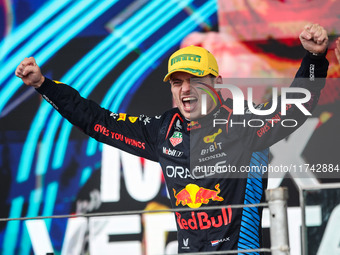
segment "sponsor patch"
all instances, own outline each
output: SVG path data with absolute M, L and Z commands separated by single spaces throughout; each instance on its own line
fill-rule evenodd
M 219 129 L 218 132 L 217 132 L 212 135 L 205 136 L 203 139 L 205 143 L 212 143 L 214 142 L 216 137 L 220 134 L 222 133 L 222 129 Z
M 185 249 L 190 249 L 189 245 L 188 247 L 189 242 L 189 238 L 185 239 L 183 237 L 183 246 L 180 248 Z
M 119 113 L 119 118 L 116 120 L 119 121 L 121 120 L 124 121 L 126 120 L 126 113 Z
M 129 116 L 128 118 L 131 123 L 137 122 L 135 121 L 139 118 L 137 117 Z
M 188 131 L 201 128 L 201 124 L 197 121 L 191 121 L 191 122 L 187 124 L 187 129 Z
M 174 147 L 181 143 L 182 143 L 183 139 L 182 137 L 182 133 L 177 131 L 176 130 L 172 136 L 169 140 L 170 140 L 170 142 Z
M 184 152 L 180 151 L 177 150 L 164 147 L 163 148 L 163 154 L 164 154 L 175 157 L 180 157 L 184 154 L 182 153 Z
M 220 191 L 219 184 L 215 184 L 215 190 L 207 189 L 199 186 L 195 184 L 188 184 L 185 188 L 177 192 L 173 187 L 174 196 L 176 199 L 176 205 L 177 207 L 180 203 L 183 206 L 187 205 L 191 208 L 198 208 L 203 204 L 208 204 L 210 200 L 215 201 L 220 201 L 220 202 L 224 200 L 223 198 L 219 196 Z
M 232 219 L 232 211 L 230 207 L 226 208 L 221 208 L 221 213 L 215 216 L 210 216 L 205 212 L 198 212 L 192 211 L 191 213 L 191 217 L 187 218 L 182 217 L 181 213 L 177 212 L 175 212 L 176 216 L 176 221 L 180 229 L 201 230 L 213 228 L 219 228 L 223 226 L 225 226 L 231 223 Z M 227 238 L 218 240 L 218 243 L 226 241 L 229 241 L 229 237 Z
M 146 117 L 143 119 L 144 125 L 148 125 L 146 124 L 150 123 L 151 118 L 150 117 Z
M 223 242 L 230 241 L 230 237 L 226 237 L 228 238 L 225 238 L 217 240 L 211 241 L 211 245 L 214 246 L 215 246 L 220 243 Z

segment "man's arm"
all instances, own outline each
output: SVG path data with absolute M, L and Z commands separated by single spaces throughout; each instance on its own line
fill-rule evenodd
M 119 114 L 113 113 L 101 107 L 96 103 L 90 100 L 84 98 L 73 88 L 65 84 L 53 81 L 43 76 L 38 65 L 36 64 L 35 59 L 31 57 L 23 60 L 17 68 L 15 74 L 22 79 L 25 84 L 33 87 L 65 118 L 74 125 L 81 129 L 84 133 L 94 138 L 99 141 L 113 146 L 128 152 L 151 160 L 158 161 L 157 144 L 159 126 L 161 125 L 162 118 L 151 118 L 144 116 L 137 117 L 128 115 L 124 113 Z
M 328 62 L 325 56 L 327 51 L 328 41 L 328 37 L 325 29 L 315 23 L 314 25 L 308 24 L 304 29 L 300 35 L 300 41 L 307 52 L 296 75 L 291 87 L 296 87 L 305 89 L 309 91 L 311 95 L 310 100 L 302 105 L 311 113 L 317 104 L 321 90 L 324 86 L 328 68 Z M 283 115 L 281 109 L 281 97 L 279 97 L 276 110 L 271 115 L 262 116 L 251 114 L 245 114 L 243 117 L 248 121 L 252 119 L 259 119 L 263 120 L 264 124 L 261 128 L 247 127 L 242 127 L 238 128 L 240 136 L 242 136 L 246 147 L 252 150 L 261 150 L 270 146 L 292 133 L 306 121 L 307 117 L 297 106 L 293 104 L 287 105 L 286 115 Z M 302 93 L 289 93 L 289 98 L 299 99 Z M 261 110 L 271 109 L 272 101 L 263 105 Z M 287 121 L 285 125 L 281 125 L 287 119 L 292 119 L 296 121 L 296 126 L 292 127 L 287 127 L 288 125 L 293 126 L 291 121 Z

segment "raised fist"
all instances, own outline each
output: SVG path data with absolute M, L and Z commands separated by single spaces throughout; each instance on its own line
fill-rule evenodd
M 39 88 L 46 78 L 43 76 L 39 67 L 36 63 L 35 59 L 32 57 L 28 58 L 26 58 L 20 63 L 15 72 L 15 75 L 22 79 L 22 80 L 26 85 L 31 86 L 35 88 Z
M 302 32 L 299 37 L 302 44 L 305 49 L 310 52 L 316 54 L 321 54 L 325 52 L 328 46 L 328 39 L 327 32 L 323 27 L 318 24 L 307 24 Z

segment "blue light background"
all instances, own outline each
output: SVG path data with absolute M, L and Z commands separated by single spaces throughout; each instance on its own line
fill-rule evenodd
M 69 84 L 77 89 L 84 96 L 95 100 L 103 106 L 117 112 L 124 111 L 143 102 L 132 102 L 134 94 L 139 92 L 145 81 L 161 71 L 163 76 L 166 71 L 166 61 L 170 54 L 179 47 L 181 40 L 192 31 L 214 30 L 217 25 L 217 0 L 204 1 L 200 0 L 170 1 L 103 1 L 91 0 L 83 1 L 61 0 L 56 1 L 32 0 L 2 0 L 0 4 L 0 21 L 6 25 L 0 28 L 0 62 L 1 66 L 0 89 L 0 163 L 2 178 L 8 185 L 2 186 L 1 217 L 16 217 L 69 214 L 74 212 L 73 206 L 79 192 L 94 172 L 100 170 L 101 148 L 96 142 L 73 130 L 72 126 L 61 118 L 47 102 L 40 103 L 40 96 L 32 89 L 26 88 L 14 74 L 15 68 L 24 57 L 34 56 L 46 76 Z M 23 222 L 15 221 L 0 225 L 0 249 L 3 254 L 32 254 L 31 243 Z M 56 255 L 61 249 L 67 220 L 48 220 L 46 225 L 54 230 L 50 233 Z M 160 79 L 154 83 L 163 83 Z M 169 108 L 171 99 L 167 99 Z

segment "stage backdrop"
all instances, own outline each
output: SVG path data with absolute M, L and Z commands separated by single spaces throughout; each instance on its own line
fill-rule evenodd
M 222 77 L 230 78 L 286 78 L 293 77 L 304 54 L 298 39 L 299 34 L 308 22 L 318 23 L 324 26 L 330 34 L 330 45 L 327 56 L 330 61 L 329 77 L 337 78 L 340 73 L 334 54 L 334 40 L 340 32 L 340 1 L 325 0 L 273 1 L 249 0 L 156 0 L 152 1 L 142 0 L 98 0 L 0 0 L 0 77 L 0 188 L 1 218 L 27 217 L 130 210 L 164 209 L 170 207 L 167 192 L 159 165 L 100 144 L 75 129 L 31 88 L 27 88 L 14 74 L 16 66 L 26 57 L 34 56 L 46 76 L 69 84 L 80 92 L 83 97 L 89 98 L 114 112 L 128 113 L 137 116 L 142 114 L 150 116 L 158 115 L 172 107 L 172 102 L 169 84 L 161 82 L 167 70 L 167 59 L 171 53 L 181 47 L 193 44 L 205 47 L 217 57 Z M 135 254 L 176 253 L 177 246 L 174 217 L 170 214 L 140 215 L 22 221 L 0 222 L 0 249 L 2 254 L 45 254 L 52 251 L 56 254 L 113 254 Z M 329 82 L 320 99 L 319 105 L 303 131 L 279 143 L 272 153 L 272 165 L 280 162 L 280 152 L 295 162 L 313 164 L 339 164 L 340 120 L 339 112 L 340 86 L 338 82 Z M 283 185 L 290 188 L 289 211 L 291 254 L 301 254 L 299 227 L 301 222 L 297 189 L 293 180 L 286 176 L 270 180 L 269 187 Z M 268 211 L 264 211 L 265 238 L 268 237 Z M 316 217 L 310 223 L 314 230 L 321 226 L 321 221 Z M 323 179 L 314 174 L 315 181 L 323 182 L 336 181 Z M 321 204 L 316 215 L 322 216 Z M 316 254 L 315 244 L 309 254 Z

